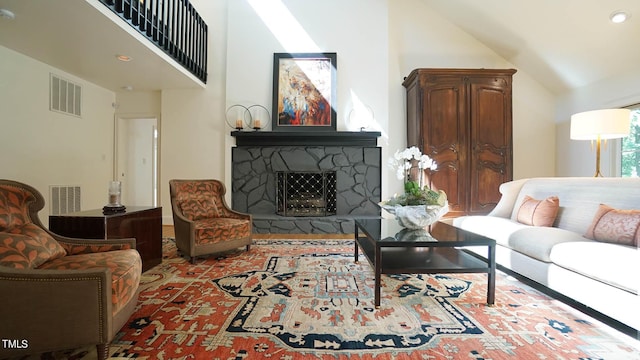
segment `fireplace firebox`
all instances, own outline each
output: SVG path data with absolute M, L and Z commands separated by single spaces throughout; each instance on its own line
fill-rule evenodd
M 327 216 L 336 214 L 336 171 L 322 171 L 316 172 L 312 171 L 296 172 L 281 171 L 276 173 L 276 214 L 284 216 Z

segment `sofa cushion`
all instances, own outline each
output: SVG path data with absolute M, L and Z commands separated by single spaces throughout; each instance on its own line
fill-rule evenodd
M 521 229 L 528 228 L 529 226 L 504 218 L 491 216 L 475 215 L 470 216 L 464 216 L 453 219 L 453 225 L 459 228 L 476 233 L 495 240 L 497 245 L 509 246 L 509 239 L 512 233 Z
M 509 236 L 508 243 L 508 247 L 514 250 L 541 261 L 546 262 L 551 262 L 550 255 L 553 247 L 558 244 L 566 242 L 580 242 L 589 241 L 582 236 L 573 232 L 567 230 L 551 227 L 527 227 L 515 231 Z
M 62 270 L 81 270 L 102 268 L 106 268 L 111 271 L 112 307 L 113 314 L 116 314 L 132 297 L 137 296 L 137 290 L 139 285 L 141 274 L 142 264 L 140 256 L 136 250 L 131 249 L 127 250 L 120 250 L 67 256 L 48 262 L 39 267 L 39 269 Z
M 0 232 L 0 265 L 18 269 L 31 269 L 36 268 L 46 262 L 52 260 L 62 257 L 66 255 L 65 249 L 44 230 L 32 223 L 28 223 L 21 226 L 11 228 L 5 232 Z
M 544 226 L 548 227 L 553 225 L 559 209 L 559 200 L 557 196 L 551 196 L 541 200 L 535 199 L 527 195 L 524 198 L 519 208 L 517 216 L 517 221 L 526 225 L 537 226 Z
M 640 263 L 638 259 L 638 248 L 596 241 L 586 241 L 584 242 L 567 242 L 555 245 L 550 253 L 550 259 L 557 265 L 576 272 L 588 277 L 637 294 L 639 283 L 636 276 L 640 271 Z
M 638 247 L 640 234 L 640 210 L 618 210 L 604 204 L 600 204 L 591 224 L 585 235 L 587 238 L 605 242 L 618 243 L 618 244 Z
M 226 241 L 229 239 L 237 239 L 250 237 L 251 233 L 251 222 L 247 220 L 234 219 L 230 218 L 212 218 L 210 219 L 204 219 L 195 222 L 195 243 L 201 245 L 213 244 Z

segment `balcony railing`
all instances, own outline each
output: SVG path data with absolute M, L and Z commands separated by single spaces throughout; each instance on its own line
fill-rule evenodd
M 198 78 L 205 83 L 207 79 L 207 25 L 188 0 L 99 0 L 105 5 L 127 22 Z

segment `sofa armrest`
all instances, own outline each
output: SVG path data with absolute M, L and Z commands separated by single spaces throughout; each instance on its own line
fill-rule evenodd
M 79 344 L 94 344 L 107 343 L 112 330 L 111 273 L 107 268 L 83 270 L 60 270 L 16 269 L 0 267 L 0 325 L 0 332 L 3 338 L 28 342 L 28 349 L 16 349 L 0 348 L 0 357 L 23 355 L 26 350 L 30 353 L 59 349 L 68 344 L 68 338 Z
M 86 239 L 65 237 L 55 234 L 51 234 L 65 249 L 68 255 L 72 255 L 120 250 L 132 249 L 136 248 L 136 238 L 110 239 Z
M 520 191 L 522 187 L 529 179 L 521 179 L 504 183 L 500 185 L 499 190 L 502 195 L 501 199 L 496 206 L 487 216 L 493 216 L 505 218 L 511 218 L 512 213 L 517 199 Z

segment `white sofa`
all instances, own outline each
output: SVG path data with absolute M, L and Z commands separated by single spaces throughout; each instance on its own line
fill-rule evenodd
M 500 190 L 502 197 L 494 210 L 486 216 L 465 216 L 451 220 L 454 226 L 496 239 L 496 262 L 512 271 L 543 285 L 575 301 L 607 316 L 635 330 L 636 338 L 640 329 L 640 299 L 638 292 L 640 285 L 640 252 L 637 247 L 591 240 L 583 236 L 589 228 L 600 203 L 605 204 L 617 209 L 640 209 L 640 178 L 533 178 L 513 181 L 501 185 Z M 559 199 L 559 212 L 552 227 L 529 226 L 517 222 L 517 213 L 526 194 L 538 200 L 557 195 Z M 471 249 L 481 255 L 486 256 L 486 249 Z

